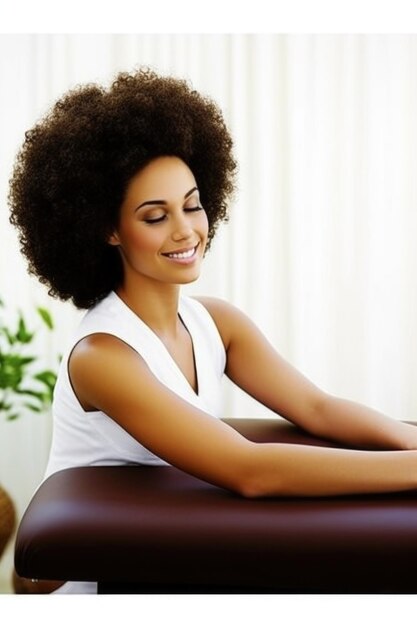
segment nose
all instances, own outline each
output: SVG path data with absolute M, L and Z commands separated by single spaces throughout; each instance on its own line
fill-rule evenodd
M 182 213 L 176 217 L 173 224 L 173 230 L 171 236 L 174 241 L 180 241 L 189 239 L 193 233 L 193 229 L 189 218 L 186 214 Z

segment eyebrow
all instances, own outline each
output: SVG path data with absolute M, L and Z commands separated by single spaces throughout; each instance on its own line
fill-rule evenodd
M 135 212 L 141 208 L 146 205 L 165 205 L 168 203 L 164 200 L 150 200 L 144 202 L 133 210 Z M 194 191 L 198 191 L 198 187 L 194 187 L 186 193 L 184 197 L 185 201 Z

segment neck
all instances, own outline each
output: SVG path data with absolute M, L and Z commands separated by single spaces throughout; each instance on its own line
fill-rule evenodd
M 180 328 L 180 323 L 178 315 L 178 306 L 180 293 L 180 289 L 179 285 L 149 282 L 135 280 L 133 285 L 131 280 L 125 279 L 120 287 L 116 289 L 116 293 L 135 314 L 161 338 L 176 337 Z

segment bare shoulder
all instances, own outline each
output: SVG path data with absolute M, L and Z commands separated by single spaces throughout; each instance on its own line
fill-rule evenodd
M 202 304 L 210 314 L 214 321 L 219 331 L 226 349 L 227 349 L 233 336 L 234 331 L 244 323 L 247 318 L 238 308 L 226 301 L 219 298 L 204 296 L 194 296 L 193 298 Z
M 72 349 L 69 359 L 69 367 L 75 369 L 82 369 L 85 365 L 90 366 L 95 360 L 99 360 L 106 356 L 110 358 L 116 354 L 120 354 L 124 356 L 133 357 L 134 355 L 139 356 L 133 349 L 133 348 L 116 336 L 106 333 L 95 333 L 86 336 L 79 340 Z
M 94 372 L 102 369 L 101 382 L 103 379 L 103 375 L 107 378 L 107 373 L 114 369 L 116 364 L 120 371 L 126 370 L 126 375 L 132 367 L 135 369 L 147 366 L 142 358 L 132 347 L 116 336 L 106 333 L 94 333 L 83 338 L 77 342 L 72 350 L 68 360 L 68 367 L 70 375 L 81 382 L 89 378 L 95 379 Z M 111 369 L 107 366 L 111 364 Z
M 107 388 L 108 384 L 115 366 L 121 372 L 129 378 L 141 368 L 145 367 L 145 363 L 138 353 L 130 346 L 115 336 L 107 333 L 94 333 L 83 338 L 74 345 L 68 360 L 68 370 L 72 385 L 81 404 L 85 410 L 91 410 L 97 407 L 88 398 L 87 390 L 94 389 L 100 391 L 101 388 Z

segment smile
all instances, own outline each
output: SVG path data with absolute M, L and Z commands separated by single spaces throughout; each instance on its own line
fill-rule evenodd
M 162 255 L 170 259 L 179 260 L 191 260 L 195 255 L 199 244 L 198 244 L 192 248 L 187 249 L 176 252 L 165 253 L 161 253 L 164 254 Z

